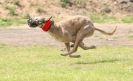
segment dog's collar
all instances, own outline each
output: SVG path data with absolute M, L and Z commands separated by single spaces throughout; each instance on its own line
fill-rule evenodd
M 49 20 L 53 17 L 50 17 L 46 22 L 45 21 L 41 27 L 43 31 L 47 32 L 51 27 L 53 22 L 51 21 L 53 20 Z

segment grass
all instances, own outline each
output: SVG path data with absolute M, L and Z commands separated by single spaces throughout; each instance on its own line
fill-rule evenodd
M 75 58 L 63 57 L 58 54 L 62 53 L 58 49 L 54 47 L 44 46 L 35 46 L 37 45 L 31 46 L 14 46 L 6 45 L 2 44 L 4 45 L 0 45 L 0 81 L 133 81 L 133 56 L 133 52 L 132 47 L 127 47 L 123 46 L 119 47 L 110 47 L 106 46 L 98 48 L 94 50 L 82 51 L 84 50 L 79 49 L 78 52 L 80 52 L 81 55 L 82 53 L 82 57 L 77 59 Z
M 26 24 L 27 19 L 26 21 L 26 19 L 18 18 L 0 18 L 0 27 L 4 27 L 14 25 Z
M 126 16 L 122 18 L 122 22 L 127 23 L 133 23 L 133 16 Z
M 128 38 L 128 39 L 133 40 L 133 35 L 129 35 Z
M 91 18 L 93 22 L 98 23 L 133 23 L 133 16 L 128 16 L 118 17 L 105 15 L 93 14 L 91 14 L 90 17 Z
M 114 23 L 118 21 L 119 23 L 118 19 L 112 16 L 103 15 L 91 14 L 91 16 L 90 16 L 93 22 L 100 23 Z

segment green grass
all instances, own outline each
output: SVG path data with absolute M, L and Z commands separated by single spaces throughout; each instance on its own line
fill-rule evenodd
M 133 23 L 133 16 L 126 16 L 121 19 L 123 21 L 121 22 L 128 23 Z
M 128 39 L 133 40 L 133 35 L 129 35 L 131 36 L 128 36 Z
M 93 22 L 98 23 L 114 23 L 118 21 L 117 18 L 113 17 L 114 16 L 101 15 L 95 14 L 93 14 L 90 16 Z
M 27 19 L 26 21 L 26 19 L 18 18 L 3 18 L 5 19 L 1 18 L 0 19 L 0 27 L 4 27 L 14 25 L 26 24 Z
M 91 18 L 93 22 L 98 23 L 133 23 L 133 16 L 128 16 L 118 17 L 105 15 L 93 14 L 91 14 L 90 17 Z
M 58 49 L 54 47 L 44 46 L 14 46 L 6 45 L 2 44 L 4 45 L 0 45 L 0 81 L 133 81 L 133 51 L 132 47 L 127 47 L 123 46 L 119 47 L 105 47 L 107 46 L 96 48 L 98 49 L 84 51 L 80 49 L 77 51 L 83 56 L 80 58 L 75 58 L 63 57 L 58 54 L 62 53 Z

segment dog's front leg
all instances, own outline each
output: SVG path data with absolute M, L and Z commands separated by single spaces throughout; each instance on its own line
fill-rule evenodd
M 79 44 L 82 40 L 82 37 L 78 37 L 81 35 L 79 35 L 76 40 L 74 44 L 74 46 L 72 50 L 70 51 L 67 52 L 69 53 L 62 54 L 60 55 L 65 56 L 69 55 L 71 57 L 77 58 L 81 56 L 79 55 L 70 55 L 77 51 Z M 70 45 L 69 43 L 69 47 L 70 49 Z
M 70 50 L 70 43 L 68 42 L 69 43 L 63 43 L 65 44 L 65 48 L 64 48 L 60 51 L 66 51 L 66 49 L 68 53 Z
M 70 50 L 70 43 L 65 43 L 65 45 L 68 53 Z
M 68 42 L 69 43 L 65 43 L 65 45 L 68 53 L 70 50 L 70 43 Z M 60 54 L 63 56 L 67 56 L 67 54 Z

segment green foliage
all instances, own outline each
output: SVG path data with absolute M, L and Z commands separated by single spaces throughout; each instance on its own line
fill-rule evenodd
M 77 59 L 66 57 L 64 57 L 60 56 L 60 53 L 57 48 L 53 47 L 43 46 L 9 46 L 2 44 L 4 45 L 0 45 L 0 81 L 133 81 L 133 56 L 133 52 L 132 47 L 124 47 L 126 46 L 118 47 L 101 47 L 94 50 L 89 50 L 85 51 L 81 49 L 77 51 L 82 55 L 82 57 Z
M 86 7 L 86 0 L 75 0 L 75 4 L 79 7 L 84 8 Z
M 66 7 L 70 2 L 70 0 L 60 0 L 61 4 L 62 7 Z
M 77 7 L 84 8 L 86 7 L 86 0 L 72 0 L 74 1 L 68 0 L 60 0 L 62 7 L 65 7 L 69 5 L 70 6 L 72 6 L 72 4 L 76 5 Z
M 16 11 L 16 6 L 14 5 L 7 5 L 6 8 L 7 9 L 9 10 L 9 14 L 12 16 L 17 16 L 18 15 Z

